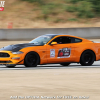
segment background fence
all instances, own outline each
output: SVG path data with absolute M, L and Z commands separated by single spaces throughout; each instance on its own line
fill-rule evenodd
M 68 34 L 77 36 L 85 38 L 95 38 L 99 39 L 100 37 L 100 27 L 91 28 L 93 27 L 89 28 L 53 28 L 39 29 L 1 29 L 0 32 L 0 40 L 30 40 L 40 35 L 49 34 Z

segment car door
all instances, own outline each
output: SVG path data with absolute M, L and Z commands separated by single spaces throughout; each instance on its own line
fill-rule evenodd
M 48 44 L 46 48 L 47 50 L 47 62 L 50 63 L 56 63 L 69 62 L 73 62 L 74 60 L 74 47 L 72 43 L 71 45 L 71 38 L 69 37 L 64 36 L 60 36 L 56 38 L 50 43 Z M 52 42 L 56 42 L 58 43 L 55 45 L 51 45 Z

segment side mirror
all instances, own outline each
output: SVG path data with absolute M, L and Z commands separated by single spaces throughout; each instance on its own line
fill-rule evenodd
M 57 42 L 52 42 L 51 45 L 57 45 Z

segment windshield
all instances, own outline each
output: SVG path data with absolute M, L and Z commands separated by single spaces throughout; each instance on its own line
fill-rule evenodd
M 40 36 L 36 38 L 30 42 L 28 43 L 33 43 L 37 45 L 44 45 L 48 43 L 54 36 L 44 35 L 42 36 Z

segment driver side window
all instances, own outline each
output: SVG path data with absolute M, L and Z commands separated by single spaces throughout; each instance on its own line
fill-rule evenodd
M 71 43 L 71 38 L 69 37 L 58 37 L 51 42 L 57 42 L 57 44 L 64 44 Z

